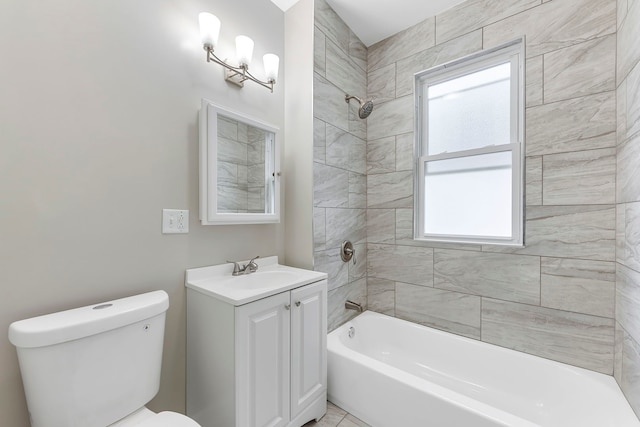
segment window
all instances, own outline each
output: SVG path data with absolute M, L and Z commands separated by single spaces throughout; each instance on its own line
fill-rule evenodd
M 524 132 L 523 125 L 524 103 L 524 41 L 520 40 L 415 74 L 417 160 L 415 193 L 415 240 L 430 241 L 499 244 L 517 246 L 523 245 L 523 180 Z

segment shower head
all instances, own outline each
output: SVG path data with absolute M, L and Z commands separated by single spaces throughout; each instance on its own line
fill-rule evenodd
M 350 99 L 356 99 L 359 103 L 358 116 L 359 114 L 360 119 L 366 119 L 370 115 L 374 108 L 372 100 L 365 101 L 355 96 L 347 95 L 345 97 L 345 102 L 349 103 Z

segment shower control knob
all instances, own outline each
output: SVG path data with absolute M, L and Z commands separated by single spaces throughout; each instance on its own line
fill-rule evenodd
M 289 304 L 285 304 L 285 308 L 286 310 L 290 310 L 291 305 Z
M 297 306 L 295 307 L 299 307 L 301 303 L 300 301 L 296 301 L 295 305 Z

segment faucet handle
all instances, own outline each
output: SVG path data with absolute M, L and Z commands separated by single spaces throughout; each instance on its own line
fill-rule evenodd
M 258 264 L 254 261 L 259 258 L 261 257 L 259 255 L 251 259 L 245 268 L 248 268 L 251 272 L 255 272 L 258 268 Z

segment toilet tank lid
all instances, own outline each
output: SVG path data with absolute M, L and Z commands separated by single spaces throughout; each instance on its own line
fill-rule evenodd
M 164 291 L 155 291 L 147 293 L 50 314 L 14 322 L 9 326 L 9 341 L 17 347 L 25 348 L 42 347 L 61 343 L 93 335 L 118 328 L 150 318 L 165 312 L 169 306 L 168 294 Z

